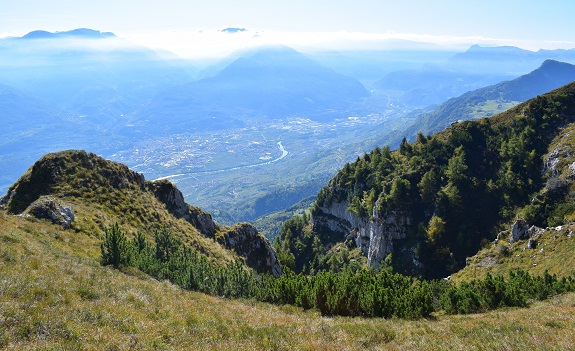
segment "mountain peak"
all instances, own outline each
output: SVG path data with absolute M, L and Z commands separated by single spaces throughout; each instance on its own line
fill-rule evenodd
M 229 27 L 221 30 L 220 31 L 220 32 L 225 33 L 236 34 L 234 33 L 244 32 L 248 30 L 244 28 Z
M 127 166 L 106 160 L 94 154 L 79 150 L 68 150 L 45 155 L 39 160 L 9 189 L 9 194 L 0 201 L 7 203 L 9 212 L 20 213 L 41 195 L 52 195 L 55 191 L 60 190 L 69 195 L 90 184 L 94 187 L 110 187 L 124 189 L 130 187 L 142 188 L 145 184 L 143 175 L 130 170 Z M 77 173 L 83 175 L 81 180 L 77 177 Z
M 477 44 L 470 46 L 470 48 L 465 52 L 468 53 L 508 53 L 506 54 L 515 53 L 521 53 L 527 51 L 527 50 L 512 46 L 481 46 Z
M 19 39 L 45 39 L 68 38 L 98 39 L 109 38 L 114 38 L 117 36 L 113 33 L 109 32 L 101 32 L 96 30 L 85 28 L 79 28 L 74 30 L 58 32 L 52 32 L 41 30 L 32 31 L 25 35 Z
M 551 59 L 547 59 L 541 64 L 540 68 L 549 67 L 556 67 L 561 66 L 565 67 L 572 66 L 571 64 Z

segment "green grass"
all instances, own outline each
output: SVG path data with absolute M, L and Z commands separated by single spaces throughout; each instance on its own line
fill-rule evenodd
M 519 104 L 519 101 L 504 101 L 492 100 L 488 100 L 480 104 L 472 106 L 470 115 L 471 119 L 477 119 L 492 116 L 507 110 Z
M 313 311 L 305 311 L 289 306 L 277 306 L 246 300 L 230 300 L 182 290 L 165 281 L 158 281 L 133 270 L 120 271 L 100 266 L 98 260 L 98 238 L 71 230 L 63 231 L 57 226 L 41 221 L 30 221 L 0 212 L 0 311 L 0 348 L 8 350 L 212 350 L 364 350 L 439 350 L 446 349 L 476 350 L 575 349 L 575 293 L 557 296 L 545 302 L 536 302 L 526 309 L 507 309 L 466 316 L 447 316 L 439 314 L 428 320 L 369 319 L 336 317 L 326 318 Z
M 559 231 L 554 228 L 547 229 L 538 240 L 538 246 L 534 249 L 527 249 L 527 240 L 519 241 L 510 245 L 508 236 L 496 243 L 490 243 L 485 248 L 469 259 L 466 267 L 451 277 L 456 281 L 467 280 L 484 277 L 488 272 L 492 274 L 505 274 L 512 269 L 521 269 L 526 270 L 535 275 L 541 275 L 547 270 L 551 274 L 556 274 L 560 277 L 572 275 L 575 271 L 575 235 L 569 236 L 570 233 L 575 232 L 575 224 L 564 225 Z

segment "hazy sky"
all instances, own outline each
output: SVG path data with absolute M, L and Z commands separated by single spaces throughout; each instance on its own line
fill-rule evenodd
M 154 46 L 161 46 L 181 54 L 188 55 L 229 50 L 233 47 L 245 45 L 252 41 L 280 41 L 288 45 L 335 47 L 353 42 L 368 46 L 387 38 L 397 38 L 461 46 L 477 43 L 487 45 L 514 45 L 533 50 L 541 48 L 575 48 L 575 25 L 572 18 L 575 13 L 575 1 L 571 0 L 328 0 L 107 0 L 90 1 L 69 0 L 3 0 L 0 9 L 0 37 L 22 35 L 33 30 L 63 31 L 79 28 L 87 28 L 114 32 L 119 36 Z M 234 37 L 216 32 L 227 27 L 245 27 L 250 31 Z

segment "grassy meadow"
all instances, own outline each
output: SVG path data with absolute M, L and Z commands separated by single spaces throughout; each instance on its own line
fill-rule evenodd
M 528 349 L 557 350 L 575 349 L 575 293 L 563 294 L 543 302 L 534 302 L 527 308 L 502 309 L 482 314 L 447 316 L 440 313 L 429 319 L 414 320 L 323 317 L 316 311 L 306 311 L 288 306 L 277 306 L 245 300 L 231 300 L 183 290 L 165 281 L 157 281 L 135 270 L 120 271 L 99 265 L 99 235 L 61 229 L 46 222 L 7 215 L 0 210 L 0 323 L 0 348 L 8 350 L 293 350 L 357 350 L 361 349 L 386 350 L 524 350 Z

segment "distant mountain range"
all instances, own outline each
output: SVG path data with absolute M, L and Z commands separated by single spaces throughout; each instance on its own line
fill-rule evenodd
M 507 46 L 499 47 L 482 47 L 475 44 L 465 52 L 457 54 L 443 62 L 426 64 L 417 69 L 400 70 L 389 73 L 375 83 L 375 87 L 379 89 L 400 91 L 404 93 L 403 102 L 422 107 L 443 102 L 447 99 L 485 86 L 512 79 L 536 69 L 544 60 L 551 59 L 575 64 L 575 50 L 540 50 L 535 52 Z
M 575 80 L 575 65 L 553 60 L 546 60 L 539 68 L 527 74 L 514 79 L 468 92 L 458 97 L 449 99 L 429 113 L 425 113 L 419 116 L 416 121 L 405 133 L 409 140 L 414 140 L 416 134 L 420 132 L 427 135 L 441 131 L 450 126 L 454 122 L 482 117 L 502 111 L 501 105 L 509 107 L 509 104 L 516 104 L 564 85 Z M 490 113 L 485 106 L 490 100 L 495 105 Z
M 136 120 L 146 119 L 152 124 L 160 123 L 165 126 L 165 115 L 170 116 L 172 127 L 197 129 L 202 128 L 224 128 L 231 125 L 242 125 L 245 118 L 268 118 L 303 117 L 322 120 L 348 116 L 347 112 L 352 104 L 369 94 L 360 82 L 355 79 L 340 75 L 290 48 L 281 46 L 257 48 L 244 53 L 214 76 L 169 89 L 156 96 L 136 114 Z
M 69 38 L 98 39 L 105 38 L 114 38 L 117 36 L 113 33 L 109 32 L 102 32 L 95 30 L 84 28 L 74 29 L 74 30 L 59 32 L 50 32 L 42 30 L 38 30 L 30 32 L 22 37 L 11 38 L 16 40 L 27 39 L 46 39 Z
M 129 113 L 158 92 L 169 87 L 192 80 L 188 72 L 192 67 L 183 65 L 178 61 L 163 60 L 155 51 L 119 38 L 112 33 L 95 31 L 88 29 L 77 29 L 72 31 L 62 32 L 33 31 L 21 37 L 11 37 L 0 40 L 0 82 L 15 87 L 88 118 L 102 125 L 115 125 L 121 115 Z

